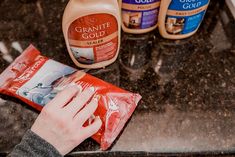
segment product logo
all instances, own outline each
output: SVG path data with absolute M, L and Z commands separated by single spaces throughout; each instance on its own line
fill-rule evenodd
M 142 4 L 151 3 L 155 1 L 156 0 L 135 0 L 136 3 L 144 3 Z
M 180 3 L 185 3 L 183 5 L 183 9 L 192 9 L 197 8 L 201 6 L 202 6 L 202 2 L 198 0 L 180 0 Z
M 87 27 L 83 27 L 79 26 L 75 27 L 75 31 L 78 33 L 82 33 L 82 35 L 81 35 L 83 39 L 91 39 L 100 38 L 105 36 L 106 32 L 105 30 L 108 28 L 110 28 L 111 24 L 110 22 L 107 22 L 100 25 L 98 25 Z
M 43 58 L 41 58 L 36 62 L 35 63 L 32 67 L 28 69 L 20 76 L 16 79 L 15 80 L 15 81 L 19 81 L 19 83 L 23 82 L 30 79 L 31 77 L 35 72 L 37 70 L 41 67 L 42 63 L 46 62 L 45 61 L 45 58 L 41 57 Z
M 32 78 L 32 77 L 41 67 L 47 60 L 48 59 L 44 57 L 40 57 L 36 62 L 35 60 L 35 63 L 30 67 L 26 69 L 24 69 L 24 71 L 20 76 L 15 78 L 13 82 L 16 84 L 12 86 L 9 89 L 10 91 L 15 92 L 20 88 L 22 88 L 20 87 Z M 21 67 L 25 66 L 29 63 L 25 64 L 22 64 Z M 12 69 L 14 71 L 15 69 L 16 68 Z

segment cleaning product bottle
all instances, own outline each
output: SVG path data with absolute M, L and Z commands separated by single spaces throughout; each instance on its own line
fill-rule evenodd
M 158 21 L 158 17 L 160 5 L 160 0 L 119 0 L 119 4 L 121 8 L 122 20 L 122 28 L 124 32 L 135 34 L 140 34 L 149 32 L 153 30 L 157 27 Z
M 120 47 L 121 31 L 121 23 L 120 12 L 117 0 L 70 0 L 64 12 L 62 25 L 64 37 L 66 42 L 67 48 L 71 57 L 73 61 L 78 67 L 85 68 L 99 68 L 104 67 L 114 62 L 117 58 L 119 51 Z
M 162 37 L 169 39 L 181 39 L 189 37 L 193 35 L 198 29 L 203 19 L 207 9 L 210 0 L 163 0 L 161 3 L 160 11 L 159 16 L 159 30 Z

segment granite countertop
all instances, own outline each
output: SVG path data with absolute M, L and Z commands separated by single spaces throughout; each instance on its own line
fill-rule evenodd
M 89 73 L 123 88 L 135 92 L 139 92 L 143 98 L 124 130 L 108 152 L 100 152 L 99 145 L 89 138 L 73 151 L 71 155 L 97 156 L 110 155 L 116 156 L 125 155 L 153 155 L 167 153 L 235 153 L 235 39 L 234 22 L 222 2 L 212 1 L 202 25 L 195 35 L 187 39 L 174 41 L 162 39 L 156 31 L 142 35 L 131 35 L 122 33 L 122 47 L 118 60 L 113 64 L 103 69 L 89 71 Z M 67 52 L 61 28 L 61 19 L 67 0 L 10 0 L 1 0 L 0 6 L 0 73 L 30 44 L 34 44 L 44 55 L 71 66 L 75 67 Z M 39 113 L 27 105 L 15 99 L 2 95 L 0 95 L 0 153 L 8 153 L 21 139 L 24 133 L 32 124 Z

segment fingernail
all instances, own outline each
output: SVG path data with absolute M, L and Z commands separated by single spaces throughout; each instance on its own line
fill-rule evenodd
M 80 90 L 79 86 L 75 85 L 71 87 L 73 87 L 76 91 L 76 94 L 79 94 L 81 92 L 81 88 Z
M 87 89 L 91 90 L 89 91 L 95 92 L 95 90 L 96 92 L 95 87 L 91 87 Z
M 96 116 L 96 119 L 100 119 L 101 120 L 100 116 Z
M 100 120 L 101 124 L 100 122 L 100 126 L 102 126 L 102 122 L 103 123 L 100 117 L 100 116 L 95 117 L 98 119 L 96 120 Z
M 79 89 L 77 85 L 68 85 L 68 86 L 64 88 L 69 89 L 74 89 L 78 90 Z
M 97 94 L 98 95 L 94 95 L 93 100 L 97 102 L 100 100 L 101 96 Z

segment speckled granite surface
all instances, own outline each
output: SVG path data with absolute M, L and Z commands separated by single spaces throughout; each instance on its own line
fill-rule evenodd
M 144 155 L 163 153 L 181 153 L 222 152 L 235 153 L 235 147 L 235 42 L 234 38 L 235 30 L 234 24 L 228 24 L 231 19 L 226 13 L 222 5 L 212 1 L 204 22 L 197 33 L 193 37 L 183 40 L 172 41 L 163 39 L 159 36 L 157 31 L 144 35 L 134 36 L 123 33 L 122 42 L 122 48 L 118 61 L 104 69 L 88 71 L 89 73 L 128 90 L 139 93 L 144 97 L 123 132 L 108 152 L 99 152 L 99 146 L 90 138 L 73 151 L 73 155 L 94 155 L 101 156 L 110 154 L 118 156 L 121 154 Z M 1 0 L 0 6 L 0 71 L 4 70 L 20 53 L 21 49 L 25 49 L 31 42 L 45 55 L 68 65 L 75 67 L 67 53 L 61 29 L 61 17 L 67 0 L 52 0 L 48 1 L 38 0 Z M 15 99 L 1 95 L 0 100 L 0 153 L 8 153 L 18 143 L 26 130 L 30 127 L 37 116 L 38 112 Z

